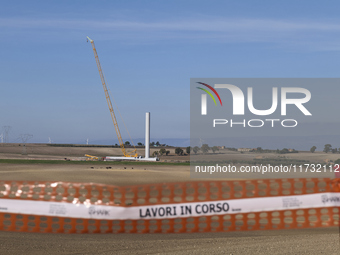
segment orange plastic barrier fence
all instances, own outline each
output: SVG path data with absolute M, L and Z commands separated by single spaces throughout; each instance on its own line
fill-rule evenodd
M 339 212 L 340 198 L 339 179 L 314 179 L 285 179 L 263 180 L 223 181 L 205 181 L 127 186 L 123 187 L 90 183 L 42 182 L 32 182 L 10 181 L 0 182 L 0 230 L 11 231 L 66 233 L 180 233 L 285 229 L 339 226 Z

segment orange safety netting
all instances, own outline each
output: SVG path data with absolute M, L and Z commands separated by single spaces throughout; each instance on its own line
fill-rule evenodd
M 23 201 L 46 201 L 58 203 L 102 205 L 126 208 L 137 206 L 148 206 L 198 202 L 229 201 L 241 199 L 276 197 L 332 192 L 340 192 L 339 179 L 321 179 L 313 178 L 309 179 L 244 180 L 240 181 L 205 181 L 174 183 L 169 183 L 129 186 L 121 187 L 117 186 L 89 183 L 43 182 L 6 181 L 0 183 L 0 230 L 11 231 L 66 233 L 182 233 L 255 230 L 304 228 L 339 226 L 339 207 L 312 208 L 275 210 L 262 212 L 237 213 L 220 215 L 210 215 L 195 217 L 181 217 L 166 219 L 133 219 L 117 220 L 91 219 L 37 215 L 21 213 L 10 213 L 1 211 L 1 205 L 2 199 L 13 199 L 19 203 Z

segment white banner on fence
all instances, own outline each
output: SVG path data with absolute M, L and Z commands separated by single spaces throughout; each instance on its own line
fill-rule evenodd
M 259 212 L 315 208 L 323 208 L 340 206 L 340 193 L 317 193 L 313 194 L 288 196 L 281 196 L 257 198 L 249 198 L 226 200 L 167 204 L 143 206 L 113 206 L 73 203 L 11 199 L 0 199 L 0 213 L 12 213 L 32 215 L 49 216 L 90 219 L 123 220 L 154 219 L 167 219 L 230 214 Z

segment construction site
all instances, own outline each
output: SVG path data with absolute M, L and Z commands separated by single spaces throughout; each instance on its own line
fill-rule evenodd
M 124 157 L 118 157 L 108 156 L 102 159 L 105 160 L 127 160 L 150 161 L 157 161 L 159 158 L 151 158 L 150 155 L 150 113 L 148 112 L 146 113 L 145 124 L 145 157 L 138 156 L 137 150 L 127 129 L 123 120 L 124 125 L 130 138 L 132 146 L 132 150 L 128 151 L 125 147 L 116 118 L 112 104 L 110 94 L 106 84 L 105 78 L 102 69 L 97 52 L 95 46 L 94 41 L 87 36 L 87 41 L 91 43 L 95 58 L 100 77 L 109 109 L 118 140 L 123 156 Z M 89 159 L 94 160 L 98 160 L 98 157 L 87 154 L 85 154 Z M 118 109 L 117 104 L 116 107 Z
M 2 71 L 0 101 L 1 118 L 0 133 L 0 255 L 25 254 L 211 254 L 340 254 L 339 236 L 340 218 L 340 150 L 337 117 L 338 78 L 298 78 L 303 77 L 336 77 L 338 72 L 337 43 L 337 4 L 288 2 L 255 4 L 251 2 L 160 1 L 50 2 L 20 1 L 2 3 L 0 23 L 2 46 L 0 62 Z
M 242 174 L 231 177 L 224 174 L 211 178 L 192 179 L 190 163 L 203 161 L 230 162 L 234 170 L 239 172 L 244 165 L 269 164 L 279 162 L 314 165 L 327 164 L 327 169 L 333 169 L 329 162 L 336 162 L 338 156 L 315 151 L 294 153 L 284 156 L 273 152 L 259 155 L 260 151 L 242 148 L 230 149 L 220 146 L 204 152 L 202 144 L 199 151 L 169 146 L 150 147 L 150 112 L 145 112 L 145 145 L 135 146 L 128 131 L 130 142 L 123 141 L 115 112 L 119 112 L 117 105 L 114 109 L 99 59 L 93 40 L 87 37 L 92 47 L 108 107 L 119 145 L 113 146 L 79 144 L 27 143 L 31 135 L 21 136 L 22 143 L 9 143 L 6 135 L 6 143 L 0 143 L 0 230 L 2 255 L 20 253 L 23 246 L 27 254 L 62 254 L 56 240 L 60 243 L 65 254 L 76 253 L 86 248 L 85 254 L 124 254 L 157 253 L 186 254 L 190 253 L 235 254 L 279 254 L 293 253 L 306 254 L 318 253 L 338 254 L 340 248 L 336 245 L 338 238 L 339 210 L 335 204 L 338 185 L 333 179 L 334 173 L 330 170 L 319 178 L 312 172 L 302 171 L 294 173 L 289 180 L 283 175 L 273 174 L 265 177 L 259 173 L 249 174 L 245 180 Z M 323 204 L 301 206 L 306 196 L 315 196 L 314 201 L 322 198 Z M 23 242 L 14 246 L 12 241 L 20 236 Z M 282 246 L 290 246 L 282 252 Z

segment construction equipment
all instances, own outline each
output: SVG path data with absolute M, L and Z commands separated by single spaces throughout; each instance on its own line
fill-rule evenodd
M 96 62 L 101 80 L 105 94 L 107 102 L 110 112 L 115 129 L 118 139 L 120 147 L 123 153 L 124 157 L 137 157 L 138 155 L 136 152 L 136 148 L 132 142 L 133 149 L 134 150 L 128 153 L 125 148 L 124 145 L 120 132 L 111 101 L 109 93 L 106 84 L 105 80 L 100 63 L 96 49 L 94 43 L 94 41 L 88 37 L 87 36 L 88 41 L 90 41 L 92 46 Z
M 94 156 L 87 154 L 85 154 L 85 156 L 86 158 L 87 156 L 86 161 L 97 161 L 100 159 L 96 156 Z

